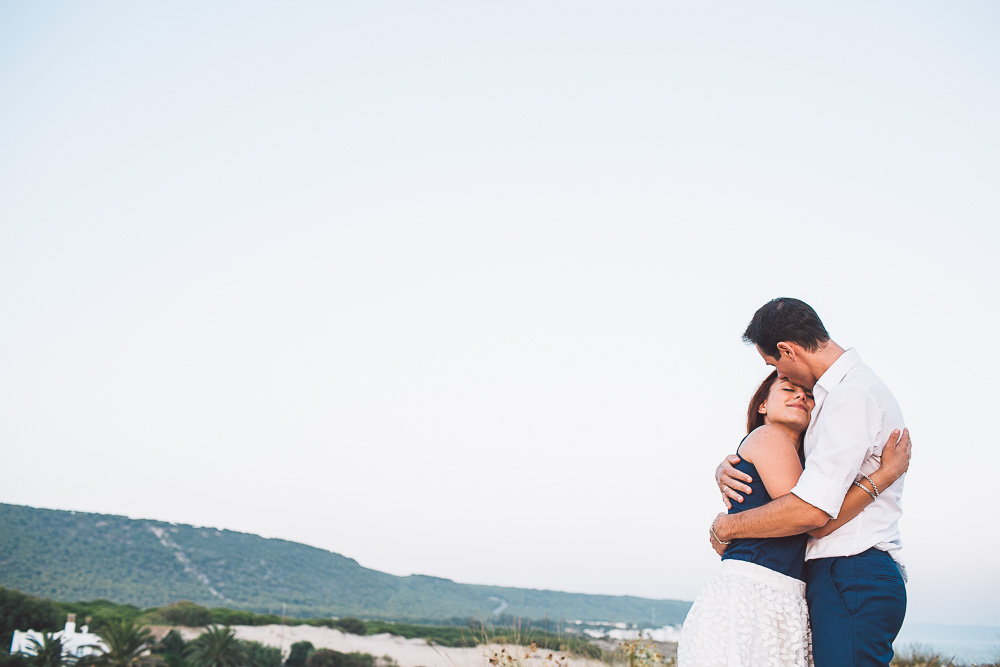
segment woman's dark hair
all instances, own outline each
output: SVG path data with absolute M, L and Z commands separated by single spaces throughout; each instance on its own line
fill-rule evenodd
M 778 381 L 777 370 L 774 370 L 765 378 L 754 394 L 749 405 L 747 415 L 747 434 L 764 425 L 766 415 L 759 412 L 759 407 L 766 402 L 768 395 L 773 384 Z M 797 446 L 801 459 L 803 450 L 805 438 L 805 430 L 800 435 L 797 442 Z
M 765 423 L 765 415 L 758 411 L 759 407 L 766 401 L 771 387 L 777 379 L 777 371 L 773 370 L 763 381 L 754 394 L 749 405 L 747 415 L 747 432 L 748 434 Z
M 743 335 L 743 341 L 756 345 L 769 356 L 780 358 L 781 354 L 777 347 L 778 342 L 793 342 L 812 352 L 830 340 L 830 336 L 816 312 L 807 304 L 800 300 L 792 298 L 775 298 L 757 310 Z

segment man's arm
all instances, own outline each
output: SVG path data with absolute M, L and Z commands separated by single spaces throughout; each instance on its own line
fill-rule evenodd
M 728 542 L 734 539 L 772 537 L 780 537 L 799 534 L 825 525 L 832 518 L 823 511 L 804 501 L 793 494 L 788 493 L 760 507 L 733 514 L 723 514 L 718 516 L 714 525 L 715 534 L 722 542 Z

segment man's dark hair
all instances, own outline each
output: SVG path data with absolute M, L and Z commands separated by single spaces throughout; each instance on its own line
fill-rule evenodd
M 794 342 L 809 351 L 814 351 L 830 340 L 830 336 L 816 312 L 807 304 L 800 300 L 792 298 L 775 298 L 757 310 L 743 335 L 743 341 L 756 345 L 769 356 L 780 358 L 781 354 L 777 347 L 778 342 Z

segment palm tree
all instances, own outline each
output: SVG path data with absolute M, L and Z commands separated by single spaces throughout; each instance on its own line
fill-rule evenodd
M 136 625 L 133 620 L 110 621 L 95 633 L 102 639 L 105 646 L 97 646 L 101 653 L 84 659 L 86 667 L 130 667 L 141 661 L 143 655 L 152 644 L 153 640 L 150 630 Z
M 56 637 L 52 632 L 42 632 L 40 641 L 33 636 L 28 639 L 29 646 L 33 649 L 32 663 L 37 667 L 60 667 L 67 662 L 70 657 L 63 644 L 62 637 Z
M 190 642 L 185 652 L 186 656 L 195 667 L 240 667 L 243 656 L 242 648 L 234 630 L 228 627 L 210 625 L 202 635 Z

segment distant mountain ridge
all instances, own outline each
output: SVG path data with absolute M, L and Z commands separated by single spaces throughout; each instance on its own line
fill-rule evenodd
M 288 615 L 302 617 L 350 616 L 396 620 L 445 622 L 473 618 L 488 619 L 499 613 L 525 619 L 556 619 L 609 620 L 644 623 L 655 617 L 657 624 L 680 624 L 692 603 L 678 600 L 656 600 L 626 596 L 605 596 L 466 584 L 424 575 L 401 577 L 365 568 L 351 558 L 302 544 L 243 533 L 118 516 L 35 508 L 0 503 L 0 584 L 38 596 L 61 600 L 107 599 L 148 608 L 186 599 L 208 607 L 226 607 L 264 613 L 286 606 Z

